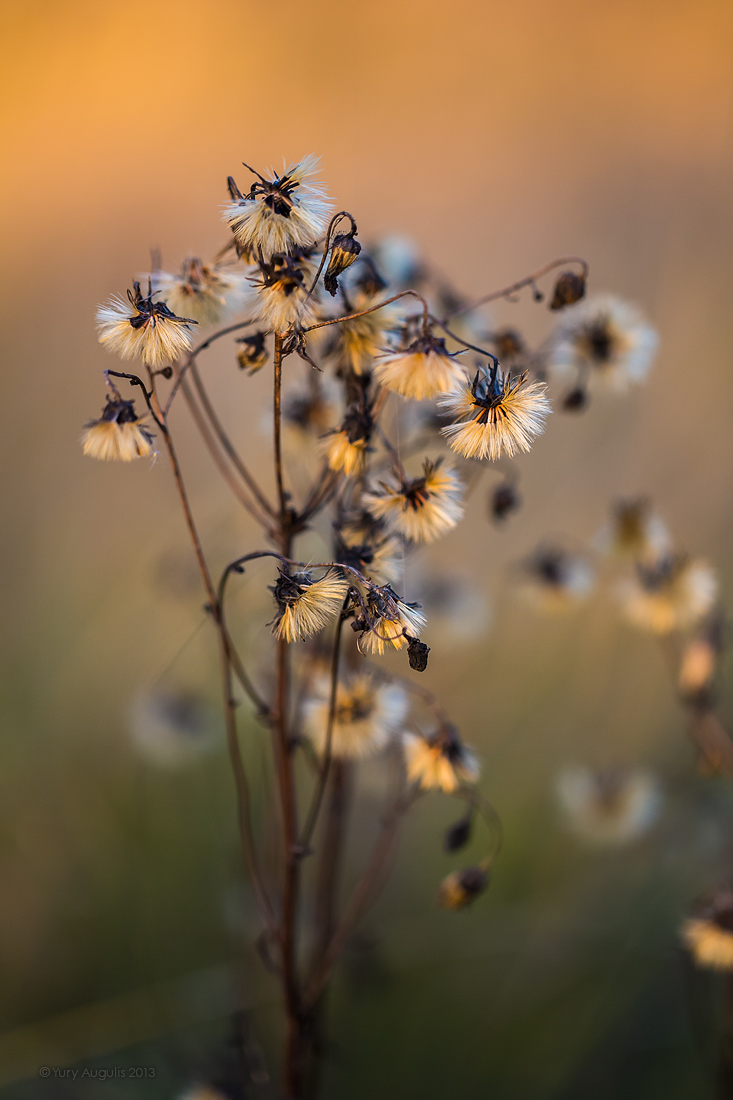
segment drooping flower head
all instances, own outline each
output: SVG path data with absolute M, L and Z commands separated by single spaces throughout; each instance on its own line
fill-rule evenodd
M 149 277 L 153 290 L 175 315 L 194 319 L 200 326 L 214 326 L 239 312 L 254 301 L 254 289 L 247 273 L 228 269 L 216 264 L 205 264 L 199 258 L 188 257 L 182 266 L 181 273 L 177 275 L 162 271 L 154 271 Z
M 266 332 L 259 331 L 246 336 L 237 338 L 235 342 L 240 345 L 237 355 L 237 360 L 239 367 L 247 372 L 251 377 L 265 366 L 268 361 L 268 352 L 266 344 Z
M 277 604 L 277 613 L 272 623 L 272 630 L 278 638 L 291 642 L 302 640 L 320 631 L 341 609 L 348 591 L 348 583 L 343 574 L 335 570 L 329 570 L 320 580 L 314 580 L 310 572 L 306 571 L 291 574 L 281 567 L 278 582 L 271 588 Z
M 375 363 L 375 374 L 378 381 L 387 388 L 405 397 L 420 400 L 432 398 L 457 386 L 463 377 L 463 372 L 459 359 L 447 350 L 444 340 L 429 333 L 423 333 L 406 348 L 381 356 Z
M 642 835 L 653 823 L 657 817 L 662 802 L 658 784 L 654 776 L 640 769 L 610 768 L 593 771 L 588 767 L 575 766 L 564 770 L 557 779 L 557 793 L 560 804 L 573 830 L 586 841 L 600 845 L 620 845 L 631 841 Z
M 127 292 L 127 302 L 116 296 L 111 298 L 108 303 L 97 310 L 97 325 L 99 332 L 99 342 L 125 359 L 140 357 L 145 365 L 154 368 L 173 362 L 182 354 L 191 350 L 193 343 L 193 325 L 197 324 L 196 319 L 176 316 L 163 301 L 154 301 L 155 292 L 150 288 L 147 296 L 143 296 L 139 282 L 134 282 L 132 290 Z
M 471 383 L 464 375 L 459 388 L 439 399 L 439 403 L 457 418 L 456 422 L 443 428 L 442 432 L 453 449 L 465 457 L 496 460 L 503 454 L 512 457 L 517 451 L 528 452 L 535 437 L 544 431 L 545 420 L 551 409 L 545 390 L 545 383 L 528 380 L 526 374 L 516 377 L 502 371 L 495 365 L 487 369 L 480 368 Z
M 275 253 L 270 262 L 261 265 L 260 274 L 257 280 L 257 308 L 259 318 L 268 329 L 281 333 L 297 320 L 302 325 L 308 325 L 315 319 L 318 303 L 315 295 L 307 296 L 315 272 L 309 253 L 299 252 L 293 256 L 282 253 Z
M 108 398 L 100 418 L 89 422 L 85 425 L 82 440 L 84 454 L 103 461 L 118 461 L 129 462 L 137 458 L 150 456 L 156 453 L 154 433 L 145 425 L 144 419 L 137 416 L 133 401 L 124 401 L 117 396 Z
M 462 501 L 463 487 L 458 477 L 451 468 L 443 466 L 441 458 L 434 462 L 426 459 L 423 464 L 423 476 L 412 479 L 403 479 L 395 477 L 388 481 L 383 481 L 376 487 L 363 495 L 364 507 L 376 517 L 384 520 L 390 528 L 415 542 L 432 542 L 456 526 L 463 513 Z
M 356 230 L 354 225 L 351 231 L 345 234 L 339 234 L 333 238 L 331 243 L 329 259 L 324 278 L 324 287 L 330 295 L 335 296 L 338 291 L 338 279 L 357 259 L 361 251 L 361 246 L 355 237 Z
M 406 733 L 404 741 L 408 781 L 416 783 L 422 789 L 442 790 L 451 793 L 464 783 L 475 783 L 479 775 L 479 766 L 474 754 L 461 740 L 457 730 L 451 724 L 445 723 L 429 738 Z
M 425 618 L 420 611 L 418 604 L 408 603 L 399 598 L 388 584 L 382 587 L 369 589 L 365 598 L 366 614 L 357 617 L 353 624 L 354 629 L 360 632 L 359 647 L 363 653 L 382 655 L 388 645 L 400 649 L 407 645 L 411 638 L 418 638 L 422 629 L 426 624 Z
M 244 251 L 269 262 L 276 253 L 287 253 L 296 248 L 307 248 L 313 245 L 326 229 L 332 206 L 326 191 L 315 179 L 321 159 L 311 154 L 298 163 L 290 164 L 279 177 L 272 169 L 265 177 L 254 172 L 258 178 L 248 193 L 243 196 L 230 176 L 229 187 L 232 201 L 224 207 L 223 218 L 231 228 L 238 246 Z
M 621 585 L 620 595 L 627 618 L 638 627 L 659 634 L 691 628 L 710 612 L 715 602 L 718 586 L 716 575 L 707 563 L 683 554 L 669 554 L 650 565 L 638 562 L 635 577 Z
M 682 938 L 697 964 L 701 967 L 725 971 L 733 971 L 733 891 L 728 889 L 719 891 L 711 901 L 701 907 L 696 915 L 685 922 L 682 931 Z
M 616 391 L 625 391 L 630 385 L 642 382 L 649 372 L 658 346 L 658 335 L 635 306 L 609 295 L 603 295 L 570 307 L 563 316 L 550 357 L 550 365 L 558 375 L 574 374 L 581 383 L 590 384 L 601 383 Z
M 394 322 L 397 313 L 388 306 L 382 309 L 343 321 L 330 327 L 323 353 L 337 370 L 348 368 L 357 375 L 361 375 L 373 369 L 376 357 L 380 355 L 387 341 L 387 331 Z M 361 296 L 353 303 L 355 311 L 368 308 L 374 303 L 374 298 Z
M 358 673 L 341 680 L 337 687 L 331 750 L 333 756 L 353 759 L 363 757 L 381 749 L 391 736 L 400 732 L 409 708 L 409 703 L 405 692 L 398 684 L 380 683 L 368 673 Z M 305 730 L 320 754 L 325 752 L 330 699 L 330 677 L 324 676 L 317 680 L 311 696 L 305 703 Z
M 489 873 L 483 867 L 477 866 L 460 871 L 452 872 L 442 882 L 438 892 L 438 904 L 443 908 L 454 910 L 460 910 L 470 905 L 486 890 L 489 880 Z

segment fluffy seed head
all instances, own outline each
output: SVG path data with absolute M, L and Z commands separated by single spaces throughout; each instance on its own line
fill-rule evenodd
M 635 577 L 621 584 L 619 593 L 626 616 L 634 625 L 657 634 L 664 634 L 692 627 L 711 611 L 716 600 L 718 585 L 715 573 L 707 563 L 681 554 L 669 554 L 652 565 L 638 564 Z
M 340 611 L 348 591 L 348 583 L 343 574 L 335 570 L 329 570 L 320 580 L 314 580 L 308 571 L 291 574 L 281 567 L 279 579 L 272 589 L 278 608 L 277 614 L 271 625 L 273 633 L 289 642 L 302 640 L 322 630 L 330 619 Z
M 389 644 L 398 650 L 408 644 L 409 637 L 418 637 L 426 622 L 417 604 L 409 604 L 399 598 L 389 585 L 369 590 L 365 600 L 368 617 L 357 618 L 354 623 L 354 627 L 360 630 L 359 648 L 364 653 L 382 655 Z
M 654 777 L 645 771 L 616 768 L 594 771 L 586 767 L 576 766 L 565 770 L 558 776 L 557 787 L 558 799 L 572 829 L 581 837 L 590 843 L 600 845 L 619 845 L 632 841 L 644 833 L 656 820 L 661 803 L 659 787 Z
M 403 689 L 395 684 L 378 682 L 366 672 L 349 676 L 338 684 L 331 744 L 331 753 L 335 757 L 356 759 L 375 752 L 385 745 L 391 736 L 400 732 L 409 708 L 409 702 Z M 330 677 L 324 676 L 317 679 L 312 696 L 305 704 L 305 729 L 320 755 L 325 752 L 330 699 Z
M 592 568 L 583 557 L 556 546 L 541 546 L 523 563 L 520 590 L 526 601 L 541 611 L 550 613 L 568 610 L 586 598 L 592 590 L 595 578 Z
M 598 382 L 619 392 L 643 381 L 650 370 L 658 345 L 658 334 L 646 321 L 636 307 L 609 295 L 603 295 L 569 308 L 558 329 L 550 357 L 550 365 L 558 375 L 584 378 L 590 386 Z
M 156 453 L 154 434 L 144 425 L 143 418 L 137 418 L 133 401 L 126 401 L 116 398 L 109 398 L 100 418 L 89 422 L 85 425 L 82 440 L 84 454 L 99 460 L 129 462 L 140 457 L 146 457 Z
M 733 891 L 727 889 L 721 891 L 693 917 L 686 921 L 682 929 L 682 938 L 698 966 L 723 971 L 733 971 Z
M 381 357 L 376 361 L 375 374 L 378 381 L 387 388 L 405 397 L 420 400 L 428 399 L 455 388 L 464 376 L 459 360 L 447 351 L 444 340 L 431 335 L 421 336 L 405 349 Z
M 230 270 L 216 264 L 205 264 L 199 259 L 190 257 L 184 263 L 180 274 L 176 275 L 161 271 L 152 272 L 148 277 L 154 291 L 173 313 L 179 316 L 193 318 L 200 326 L 215 326 L 253 304 L 255 296 L 250 273 Z
M 191 350 L 193 342 L 193 325 L 197 324 L 196 319 L 176 316 L 164 302 L 154 302 L 152 290 L 145 298 L 141 293 L 140 286 L 136 281 L 132 291 L 128 291 L 127 301 L 115 296 L 97 310 L 97 325 L 99 332 L 99 342 L 125 359 L 140 357 L 145 365 L 156 368 L 174 361 L 183 354 Z
M 441 429 L 452 449 L 467 458 L 497 460 L 503 453 L 511 457 L 518 451 L 527 452 L 535 437 L 544 431 L 545 420 L 551 409 L 545 393 L 545 383 L 527 380 L 526 374 L 516 378 L 493 366 L 489 370 L 479 369 L 471 383 L 464 375 L 458 388 L 440 398 L 438 403 L 456 418 L 456 422 Z
M 303 326 L 310 324 L 316 317 L 318 302 L 315 294 L 309 298 L 308 291 L 315 271 L 309 257 L 301 255 L 293 257 L 280 253 L 273 256 L 271 262 L 262 267 L 256 284 L 258 317 L 269 330 L 283 332 L 296 321 Z
M 309 248 L 323 234 L 327 226 L 332 205 L 323 186 L 315 181 L 321 158 L 311 154 L 299 162 L 289 165 L 279 177 L 272 169 L 264 176 L 260 176 L 246 195 L 242 194 L 230 178 L 229 184 L 232 201 L 224 206 L 223 219 L 231 228 L 238 246 L 247 253 L 260 254 L 267 263 L 275 253 L 287 253 L 296 248 Z
M 393 477 L 388 481 L 384 481 L 363 496 L 364 507 L 376 517 L 384 520 L 388 527 L 415 542 L 432 542 L 456 526 L 463 513 L 462 501 L 463 487 L 458 477 L 451 468 L 443 466 L 440 458 L 436 463 L 426 459 L 423 464 L 423 476 L 415 479 L 403 480 Z
M 600 532 L 597 541 L 599 549 L 607 553 L 648 563 L 653 563 L 669 553 L 671 546 L 670 536 L 662 520 L 652 511 L 650 502 L 644 497 L 631 500 L 623 500 L 616 503 L 609 525 Z
M 464 783 L 475 783 L 479 776 L 478 762 L 470 749 L 462 743 L 455 727 L 445 725 L 429 738 L 410 734 L 405 734 L 404 743 L 408 780 L 417 784 L 420 788 L 440 790 L 451 793 Z
M 187 763 L 216 746 L 216 726 L 211 709 L 204 699 L 197 695 L 187 692 L 154 689 L 148 692 L 140 692 L 133 701 L 129 716 L 129 732 L 134 745 L 142 755 L 161 767 L 173 767 Z

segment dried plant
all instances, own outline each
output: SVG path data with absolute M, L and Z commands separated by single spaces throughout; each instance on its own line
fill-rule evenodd
M 142 361 L 145 375 L 106 370 L 108 397 L 101 417 L 85 427 L 84 452 L 94 458 L 126 461 L 155 453 L 156 437 L 167 454 L 206 594 L 208 616 L 217 637 L 229 752 L 235 781 L 242 853 L 263 928 L 262 949 L 282 989 L 286 1028 L 281 1094 L 296 1099 L 305 1093 L 326 984 L 353 930 L 385 883 L 402 821 L 419 799 L 434 791 L 463 801 L 466 810 L 445 837 L 446 852 L 459 852 L 482 817 L 486 834 L 485 854 L 475 865 L 454 871 L 441 885 L 437 898 L 446 908 L 461 909 L 482 894 L 501 846 L 501 827 L 494 809 L 477 791 L 478 761 L 434 696 L 417 681 L 428 665 L 430 622 L 398 587 L 405 558 L 450 532 L 461 521 L 467 496 L 489 461 L 501 474 L 489 493 L 489 512 L 501 521 L 521 504 L 514 455 L 530 450 L 551 412 L 546 379 L 551 370 L 570 380 L 561 404 L 567 411 L 582 409 L 597 386 L 623 389 L 645 377 L 657 338 L 635 309 L 608 297 L 585 302 L 587 265 L 582 259 L 560 259 L 505 288 L 465 301 L 441 277 L 394 244 L 363 250 L 350 212 L 335 212 L 318 175 L 318 158 L 308 157 L 278 173 L 250 171 L 255 181 L 243 192 L 231 177 L 224 215 L 232 239 L 210 263 L 189 257 L 178 276 L 158 269 L 98 311 L 99 340 L 110 351 Z M 236 499 L 261 529 L 264 544 L 215 569 L 199 535 L 170 426 L 171 408 L 182 396 L 215 463 Z M 204 351 L 228 335 L 234 339 L 238 365 L 250 376 L 271 366 L 273 385 L 272 462 L 275 496 L 262 487 L 222 425 L 198 368 Z M 273 684 L 256 683 L 229 624 L 226 599 L 237 577 L 262 559 L 271 561 Z M 341 904 L 338 886 L 345 824 L 360 758 L 378 754 L 391 783 L 374 848 L 348 898 Z M 262 823 L 255 822 L 237 718 L 241 690 L 271 742 L 276 781 L 264 804 L 277 809 L 280 861 L 274 877 L 257 845 Z M 677 626 L 687 625 L 706 601 L 704 579 L 691 561 L 654 559 L 639 565 L 643 591 L 676 592 L 665 606 Z M 546 339 L 532 348 L 518 330 L 493 328 L 482 308 L 495 299 L 513 300 L 526 287 L 542 302 L 540 282 L 556 272 L 548 306 L 560 319 Z M 553 608 L 583 595 L 589 586 L 588 568 L 566 553 L 545 547 L 525 565 L 526 586 Z M 300 500 L 287 482 L 282 450 L 288 432 L 292 445 L 321 466 Z M 297 541 L 308 530 L 317 530 L 330 547 L 318 562 L 299 560 Z M 636 616 L 661 622 L 662 608 L 636 593 L 628 598 Z M 142 413 L 117 389 L 120 378 L 140 390 Z M 402 652 L 405 674 L 397 675 L 379 657 Z M 305 388 L 291 376 L 299 359 L 311 375 Z M 246 406 L 248 377 L 240 376 Z M 666 569 L 656 585 L 648 578 Z

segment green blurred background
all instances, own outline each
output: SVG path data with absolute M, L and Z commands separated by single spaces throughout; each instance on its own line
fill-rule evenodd
M 515 1 L 254 3 L 246 0 L 29 3 L 4 9 L 2 139 L 3 304 L 4 312 L 2 737 L 0 743 L 0 1093 L 6 1099 L 174 1097 L 189 1083 L 215 1072 L 239 993 L 232 969 L 239 937 L 256 934 L 239 874 L 231 783 L 222 747 L 178 769 L 162 769 L 135 753 L 127 732 L 130 699 L 162 677 L 217 698 L 214 640 L 202 626 L 201 601 L 166 463 L 107 467 L 81 458 L 79 426 L 102 407 L 102 368 L 113 364 L 95 342 L 94 306 L 148 266 L 151 247 L 176 267 L 188 252 L 208 255 L 224 241 L 219 215 L 226 175 L 318 151 L 333 195 L 356 215 L 363 238 L 404 232 L 465 292 L 491 290 L 564 253 L 588 258 L 593 286 L 639 301 L 661 333 L 661 351 L 648 385 L 627 398 L 598 400 L 582 418 L 557 417 L 522 467 L 524 510 L 501 531 L 488 525 L 481 502 L 434 555 L 480 577 L 494 610 L 490 633 L 473 646 L 433 643 L 429 680 L 484 761 L 482 788 L 503 817 L 508 841 L 487 896 L 464 914 L 441 913 L 433 902 L 436 884 L 456 864 L 441 852 L 442 829 L 457 813 L 438 799 L 425 803 L 408 826 L 393 881 L 340 970 L 332 998 L 324 1098 L 492 1097 L 501 1100 L 712 1097 L 719 984 L 694 970 L 679 949 L 678 926 L 690 901 L 725 866 L 733 803 L 724 782 L 699 778 L 659 650 L 622 624 L 606 592 L 569 617 L 541 620 L 513 600 L 508 567 L 546 535 L 587 543 L 619 494 L 650 493 L 682 546 L 716 563 L 725 599 L 732 593 L 731 316 L 733 8 L 722 0 Z M 608 853 L 583 848 L 568 832 L 552 798 L 556 771 L 575 759 L 593 765 L 638 762 L 658 772 L 666 795 L 661 819 L 643 841 Z M 255 546 L 256 533 L 233 509 L 181 411 L 177 425 L 194 505 L 215 563 Z M 206 362 L 207 377 L 246 456 L 257 466 L 268 448 L 256 408 L 267 405 L 267 379 L 244 380 L 221 344 Z M 275 1040 L 276 990 L 254 957 L 247 964 L 245 1005 L 266 1048 Z M 155 1067 L 156 1080 L 39 1080 L 41 1066 Z M 548 315 L 527 301 L 497 308 L 497 320 L 537 323 Z M 239 630 L 257 598 L 266 573 L 247 575 L 238 597 Z M 358 820 L 371 821 L 379 793 L 368 781 Z M 261 732 L 247 730 L 253 767 L 259 768 Z M 721 716 L 733 722 L 733 691 L 723 688 Z

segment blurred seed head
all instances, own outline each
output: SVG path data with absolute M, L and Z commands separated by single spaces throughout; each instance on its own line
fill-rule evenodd
M 129 734 L 135 747 L 142 756 L 162 767 L 175 767 L 184 765 L 215 748 L 218 742 L 218 726 L 212 708 L 203 697 L 189 691 L 156 689 L 136 694 L 131 705 L 128 718 Z
M 560 804 L 572 829 L 581 838 L 591 844 L 612 846 L 625 844 L 643 835 L 656 820 L 661 806 L 661 793 L 656 779 L 651 773 L 638 769 L 615 768 L 595 770 L 580 765 L 565 769 L 557 778 L 557 793 Z

